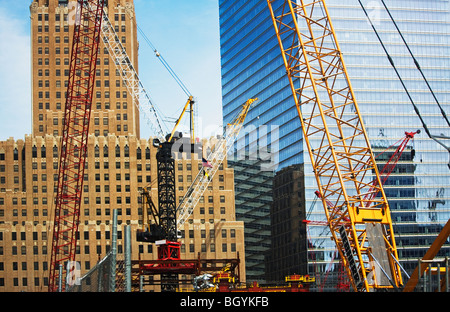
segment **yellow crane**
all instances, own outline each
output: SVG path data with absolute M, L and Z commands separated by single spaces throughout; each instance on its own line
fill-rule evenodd
M 236 140 L 242 128 L 246 117 L 253 103 L 259 99 L 255 98 L 246 101 L 231 122 L 226 125 L 223 134 L 215 144 L 211 151 L 206 157 L 206 163 L 204 164 L 194 180 L 187 190 L 184 196 L 176 208 L 176 228 L 173 229 L 178 233 L 192 213 L 209 184 Z M 142 191 L 143 214 L 142 219 L 142 228 L 137 230 L 138 241 L 142 241 L 153 242 L 164 239 L 166 235 L 162 229 L 159 211 L 151 199 L 149 188 L 145 187 Z M 167 141 L 171 142 L 174 136 L 175 130 L 188 106 L 192 105 L 193 101 L 191 96 L 185 106 L 174 128 Z M 160 144 L 156 139 L 155 143 Z M 191 129 L 192 133 L 191 138 L 193 134 L 193 129 Z
M 242 106 L 241 110 L 225 128 L 223 135 L 214 146 L 211 151 L 206 157 L 207 162 L 198 173 L 196 177 L 188 189 L 185 195 L 180 202 L 177 208 L 178 215 L 177 224 L 177 230 L 181 230 L 182 227 L 192 213 L 204 192 L 207 188 L 211 180 L 223 162 L 227 154 L 231 149 L 238 136 L 252 104 L 258 100 L 258 98 L 248 99 Z
M 403 284 L 388 202 L 384 192 L 375 160 L 350 81 L 338 42 L 324 0 L 287 0 L 281 1 L 267 0 L 268 5 L 303 132 L 303 138 L 307 147 L 320 195 L 331 232 L 353 287 L 354 291 L 366 291 L 400 289 Z

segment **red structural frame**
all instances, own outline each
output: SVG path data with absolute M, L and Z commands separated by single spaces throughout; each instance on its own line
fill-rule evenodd
M 63 130 L 60 147 L 60 155 L 58 177 L 58 183 L 55 206 L 50 268 L 49 269 L 49 283 L 48 288 L 49 292 L 57 291 L 60 278 L 59 266 L 63 266 L 62 285 L 61 291 L 65 289 L 67 271 L 66 266 L 69 261 L 74 261 L 76 251 L 81 199 L 87 150 L 87 143 L 96 69 L 98 49 L 100 37 L 104 0 L 78 0 L 77 2 L 70 67 L 63 126 Z

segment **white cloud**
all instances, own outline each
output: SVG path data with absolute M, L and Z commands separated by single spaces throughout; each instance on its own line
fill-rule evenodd
M 5 9 L 0 7 L 0 40 L 2 47 L 0 51 L 0 140 L 4 140 L 10 137 L 17 139 L 23 138 L 25 134 L 31 133 L 31 81 L 30 48 L 30 40 L 28 21 L 12 18 L 10 13 Z

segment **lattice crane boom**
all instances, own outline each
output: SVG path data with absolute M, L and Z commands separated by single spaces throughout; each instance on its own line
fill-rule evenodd
M 268 5 L 303 132 L 303 138 L 308 150 L 330 230 L 343 260 L 354 290 L 359 291 L 370 291 L 376 289 L 401 288 L 402 280 L 388 202 L 383 188 L 370 144 L 348 75 L 339 45 L 324 0 L 277 1 L 267 0 Z M 369 194 L 381 194 L 376 197 Z M 374 185 L 372 179 L 378 180 Z
M 405 137 L 392 145 L 386 150 L 376 156 L 377 158 L 391 148 L 395 148 L 395 150 L 390 157 L 379 173 L 382 181 L 382 185 L 384 185 L 392 172 L 395 168 L 410 140 L 412 140 L 416 134 L 420 133 L 422 131 L 418 130 L 415 132 L 405 132 Z M 327 221 L 323 221 L 311 220 L 305 219 L 303 222 L 310 225 L 328 225 Z M 334 209 L 330 201 L 326 200 L 328 209 Z M 321 194 L 317 191 L 315 191 L 316 198 L 321 198 Z M 370 193 L 370 197 L 375 197 L 378 193 Z M 375 186 L 377 182 L 375 178 L 372 182 Z M 308 212 L 307 219 L 309 216 Z M 315 201 L 312 203 L 315 204 Z
M 162 123 L 155 106 L 139 78 L 139 76 L 119 38 L 116 33 L 114 27 L 111 23 L 105 11 L 102 16 L 102 25 L 101 30 L 103 43 L 107 49 L 112 60 L 122 79 L 125 83 L 128 91 L 132 98 L 134 103 L 146 120 L 148 127 L 150 127 L 152 135 L 163 139 L 165 135 L 162 127 Z
M 58 171 L 58 184 L 56 197 L 55 208 L 48 290 L 52 292 L 57 291 L 60 274 L 60 264 L 65 277 L 66 264 L 74 262 L 76 251 L 81 199 L 83 185 L 90 117 L 94 87 L 97 57 L 104 0 L 78 0 L 76 8 L 76 19 L 74 27 L 73 42 L 62 135 L 60 149 L 60 157 Z M 66 282 L 62 282 L 62 290 L 64 290 Z
M 177 208 L 178 215 L 177 222 L 177 230 L 180 230 L 183 225 L 192 213 L 204 192 L 207 188 L 211 180 L 224 160 L 228 152 L 232 147 L 239 134 L 251 105 L 259 99 L 256 98 L 247 100 L 236 118 L 232 122 L 227 125 L 223 135 L 214 147 L 206 159 L 208 161 L 199 172 L 182 199 Z

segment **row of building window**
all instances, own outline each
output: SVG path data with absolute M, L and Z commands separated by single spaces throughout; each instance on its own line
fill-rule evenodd
M 43 25 L 39 25 L 37 28 L 38 33 L 46 32 L 47 34 L 49 31 L 49 26 L 47 25 L 41 26 Z M 63 31 L 68 33 L 69 31 L 69 27 L 68 25 L 64 25 L 63 27 Z M 60 27 L 61 26 L 57 25 L 55 27 L 55 32 L 59 33 L 60 31 Z
M 95 231 L 95 238 L 98 240 L 102 239 L 102 237 L 107 240 L 111 239 L 111 231 Z M 20 241 L 26 241 L 27 237 L 27 232 L 11 232 L 11 241 L 18 241 L 18 234 L 20 234 Z M 235 229 L 221 229 L 221 238 L 228 238 L 228 231 L 230 238 L 236 238 L 236 233 Z M 192 238 L 200 233 L 200 238 L 206 238 L 206 230 L 203 229 L 199 231 L 189 230 L 188 233 L 188 238 Z M 90 240 L 90 231 L 83 231 L 82 235 L 84 240 Z M 47 241 L 48 236 L 48 232 L 44 231 L 45 232 L 41 232 L 41 241 Z M 212 228 L 209 232 L 209 238 L 216 238 L 216 230 Z M 39 241 L 38 232 L 32 232 L 32 237 L 33 241 Z M 122 231 L 117 231 L 117 239 L 122 239 Z M 0 232 L 0 241 L 4 241 L 4 232 Z M 181 230 L 181 238 L 185 239 L 185 230 Z M 77 239 L 80 239 L 80 231 L 77 234 Z M 0 255 L 3 255 L 3 249 L 0 249 Z
M 43 69 L 38 69 L 37 73 L 38 75 L 38 77 L 44 77 L 42 76 L 49 77 L 50 75 L 50 71 L 49 69 L 41 70 Z M 110 76 L 110 72 L 109 69 L 104 69 L 103 73 L 105 77 L 109 77 Z M 61 71 L 60 69 L 56 69 L 55 72 L 55 76 L 60 77 L 61 75 Z M 100 69 L 96 69 L 96 75 L 97 77 L 101 76 L 101 71 Z M 69 69 L 64 69 L 64 76 L 69 76 Z M 90 75 L 89 71 L 87 71 L 83 74 L 87 77 Z M 120 76 L 120 74 L 117 70 L 116 72 L 116 76 Z M 80 74 L 78 73 L 77 73 L 78 75 Z
M 115 150 L 115 158 L 126 157 L 130 157 L 130 153 L 129 146 L 125 144 L 122 154 L 120 146 L 116 145 Z M 42 158 L 47 158 L 47 149 L 44 145 L 40 147 L 40 155 L 38 152 L 38 148 L 34 145 L 32 148 L 32 158 L 38 158 L 38 154 Z M 59 158 L 59 151 L 57 145 L 52 148 L 53 158 Z M 136 159 L 139 160 L 143 159 L 142 150 L 139 146 L 136 151 Z M 103 157 L 109 157 L 109 148 L 106 144 L 103 147 Z M 146 160 L 150 160 L 151 155 L 149 147 L 146 147 L 144 152 Z M 94 157 L 100 157 L 100 148 L 97 144 L 94 148 Z M 19 153 L 16 147 L 13 152 L 13 157 L 16 162 L 19 158 Z M 5 161 L 5 152 L 0 153 L 0 161 Z M 32 162 L 32 169 L 38 169 L 38 162 Z M 192 170 L 192 163 L 186 163 L 186 170 Z M 183 170 L 183 163 L 178 163 L 177 169 L 181 171 Z M 104 162 L 104 169 L 109 169 L 109 162 Z M 47 169 L 47 164 L 45 163 L 41 163 L 41 169 Z M 4 172 L 6 167 L 4 165 L 0 165 L 0 172 Z M 125 169 L 129 168 L 129 161 L 124 162 Z M 202 163 L 198 162 L 197 168 L 199 171 L 202 167 Z M 120 162 L 116 162 L 116 168 L 120 170 Z M 14 165 L 14 172 L 18 172 L 18 165 Z M 99 162 L 96 162 L 95 167 L 97 169 L 99 169 Z M 53 168 L 57 170 L 57 164 L 55 161 Z M 219 170 L 223 170 L 223 164 L 219 165 Z M 146 164 L 146 170 L 151 170 L 148 167 L 149 164 Z M 88 163 L 86 163 L 86 169 L 89 169 Z M 138 171 L 141 167 L 138 167 Z
M 43 47 L 38 47 L 38 55 L 46 54 L 47 56 L 49 53 L 49 49 L 48 47 L 42 48 Z M 61 48 L 57 47 L 55 49 L 55 54 L 61 54 Z M 64 54 L 69 54 L 69 47 L 64 47 L 63 52 L 64 50 Z M 39 62 L 38 60 L 38 65 L 43 65 L 41 64 L 43 63 L 39 64 Z M 48 65 L 50 64 L 46 64 L 44 65 Z
M 16 246 L 11 246 L 11 255 L 15 256 L 19 255 L 19 248 Z M 20 246 L 20 255 L 27 255 L 28 246 Z M 91 250 L 91 245 L 85 245 L 83 248 L 85 255 L 89 255 Z M 48 255 L 48 246 L 43 245 L 45 246 L 41 246 L 41 255 Z M 103 247 L 102 245 L 96 245 L 96 254 L 101 255 Z M 39 247 L 35 245 L 36 246 L 32 246 L 33 251 L 33 255 L 39 255 Z M 236 243 L 229 243 L 231 248 L 230 249 L 231 253 L 236 251 Z M 215 243 L 209 243 L 210 248 L 210 252 L 216 252 Z M 188 244 L 189 252 L 195 252 L 195 244 Z M 222 243 L 222 252 L 227 252 L 228 248 L 227 243 Z M 180 250 L 182 253 L 186 252 L 186 244 L 182 243 Z M 148 244 L 147 253 L 153 253 L 153 249 L 151 244 Z M 201 244 L 201 252 L 206 252 L 206 244 Z M 0 245 L 0 256 L 4 255 L 4 247 Z M 122 253 L 122 245 L 118 243 L 118 253 Z M 144 249 L 142 243 L 139 247 L 139 253 L 143 253 Z M 106 253 L 108 253 L 110 249 L 110 245 L 105 245 Z M 77 246 L 76 254 L 80 254 L 80 246 Z M 0 265 L 0 271 L 4 270 L 4 266 Z
M 38 36 L 38 43 L 42 45 L 42 38 L 44 38 L 44 44 L 49 44 L 49 38 L 48 36 L 42 37 L 43 36 Z M 69 38 L 70 37 L 67 36 L 63 37 L 63 44 L 68 44 L 69 42 Z M 37 47 L 43 51 L 45 51 L 45 54 L 49 54 L 50 50 L 49 51 L 49 47 L 44 47 L 44 50 L 42 50 L 42 47 Z M 55 65 L 61 65 L 61 61 L 59 58 L 55 58 Z M 61 37 L 55 37 L 55 43 L 60 44 L 61 42 Z M 103 52 L 104 56 L 109 54 L 108 48 L 104 47 Z M 104 58 L 104 61 L 105 65 L 109 65 L 109 58 Z M 100 64 L 101 60 L 100 57 L 96 59 L 97 65 L 102 65 Z M 68 60 L 70 59 L 64 59 L 64 65 L 69 65 Z M 123 37 L 122 38 L 123 44 L 127 40 Z M 98 53 L 100 56 L 101 49 L 99 46 Z M 39 57 L 38 59 L 38 65 L 42 65 L 42 60 L 41 58 L 41 63 L 39 63 Z M 50 63 L 46 64 L 44 65 L 50 65 L 48 64 Z M 123 48 L 126 50 L 126 47 Z
M 98 216 L 111 216 L 111 208 L 96 208 L 95 215 Z M 39 217 L 40 212 L 43 217 L 48 217 L 48 211 L 47 207 L 42 209 L 33 209 L 33 217 Z M 12 211 L 12 217 L 18 217 L 20 211 L 15 207 Z M 28 214 L 28 209 L 21 209 L 21 216 L 25 218 Z M 85 217 L 90 215 L 90 208 L 84 208 L 83 212 Z M 214 215 L 214 207 L 209 207 L 207 212 L 211 215 Z M 205 207 L 200 207 L 199 210 L 200 215 L 205 215 Z M 129 208 L 125 208 L 125 214 L 129 217 L 131 214 L 131 210 Z M 0 217 L 5 217 L 5 209 L 0 209 Z M 42 198 L 42 203 L 44 206 L 48 204 L 47 198 Z M 220 214 L 225 214 L 226 208 L 224 207 L 220 207 Z M 38 198 L 33 198 L 33 204 L 37 205 L 39 202 Z M 130 197 L 124 197 L 127 204 L 131 203 L 130 202 Z M 122 203 L 122 197 L 118 198 L 117 203 L 120 204 Z M 26 205 L 26 200 L 24 197 L 22 200 L 22 205 Z M 138 215 L 142 215 L 142 210 L 138 208 Z M 5 199 L 1 198 L 2 205 L 4 204 L 4 200 Z M 122 209 L 118 208 L 120 211 L 120 215 L 122 215 Z M 205 220 L 203 218 L 201 223 L 204 224 Z M 214 223 L 213 219 L 210 223 Z M 140 201 L 139 197 L 137 201 Z M 0 235 L 2 234 L 0 231 Z M 1 241 L 1 235 L 0 238 Z
M 32 174 L 32 182 L 38 182 L 39 174 Z M 41 182 L 47 182 L 48 178 L 47 174 L 41 174 Z M 122 173 L 116 173 L 116 181 L 122 181 Z M 0 176 L 0 184 L 6 184 L 6 176 Z M 124 181 L 130 181 L 130 174 L 125 172 L 124 177 Z M 19 176 L 13 176 L 14 185 L 19 183 Z M 103 162 L 103 169 L 109 169 L 109 162 Z M 100 181 L 101 177 L 99 173 L 95 173 L 95 181 Z M 178 175 L 178 182 L 184 182 L 184 175 Z M 186 175 L 186 182 L 192 182 L 192 175 Z M 218 175 L 218 182 L 224 182 L 224 175 Z M 95 169 L 101 170 L 100 163 L 96 161 L 95 165 Z M 109 181 L 109 174 L 105 172 L 104 176 L 104 180 Z M 53 181 L 58 181 L 58 174 L 53 174 Z M 58 169 L 58 163 L 54 161 L 53 165 L 53 169 Z M 147 171 L 151 171 L 150 164 L 146 164 L 145 169 Z M 146 182 L 151 183 L 151 176 L 147 175 L 146 178 Z M 116 162 L 116 169 L 120 169 L 121 167 L 120 162 Z M 142 171 L 142 164 L 138 164 L 137 171 Z M 124 168 L 125 169 L 129 169 L 129 162 L 126 162 Z M 141 175 L 137 178 L 138 182 L 142 182 L 142 177 Z M 47 164 L 42 163 L 42 169 L 46 169 Z M 18 165 L 15 165 L 14 172 L 18 172 Z M 0 165 L 3 170 L 0 170 L 0 172 L 4 172 L 5 165 Z M 36 164 L 36 167 L 33 166 L 33 169 L 37 169 L 37 162 L 32 164 Z M 85 185 L 85 192 L 88 192 L 87 187 L 89 186 Z M 88 180 L 87 172 L 85 175 L 85 180 Z M 97 188 L 98 186 L 95 187 L 98 192 Z
M 49 36 L 43 36 L 45 37 L 39 36 L 37 38 L 38 44 L 43 44 L 41 43 L 49 44 Z M 63 43 L 68 44 L 69 42 L 69 36 L 64 36 L 63 39 Z M 55 39 L 55 43 L 57 43 L 57 44 L 61 43 L 61 38 L 60 36 L 56 36 Z
M 47 170 L 47 162 L 40 162 L 40 169 Z M 130 162 L 126 161 L 123 164 L 123 169 L 130 169 Z M 33 161 L 32 164 L 32 169 L 37 171 L 38 167 L 38 162 Z M 122 162 L 115 162 L 115 169 L 122 169 Z M 94 169 L 101 169 L 100 162 L 96 161 L 94 164 Z M 151 171 L 151 166 L 149 163 L 145 163 L 145 171 Z M 14 163 L 13 168 L 13 172 L 19 172 L 19 165 L 15 164 Z M 1 164 L 0 167 L 0 172 L 6 172 L 6 165 Z M 103 169 L 109 169 L 109 162 L 103 162 Z M 143 169 L 142 164 L 137 164 L 137 171 L 142 171 Z M 46 152 L 44 148 L 41 152 L 41 157 L 44 158 L 46 157 Z M 58 169 L 58 162 L 53 162 L 53 169 Z M 42 181 L 46 181 L 47 175 L 43 173 L 41 177 Z M 38 181 L 38 177 L 37 174 L 33 174 L 33 181 Z M 90 167 L 86 163 L 85 167 L 86 169 Z M 178 170 L 182 170 L 179 165 Z M 57 155 L 53 157 L 58 157 Z M 37 155 L 33 158 L 37 157 Z M 190 164 L 189 165 L 190 168 Z
M 50 53 L 50 48 L 48 47 L 38 47 L 37 52 L 38 50 L 38 55 L 43 55 L 41 54 L 49 55 Z M 70 48 L 68 47 L 63 47 L 64 54 L 70 54 Z M 59 47 L 55 47 L 55 54 L 57 55 L 61 54 L 61 48 Z M 104 61 L 104 65 L 109 65 L 109 58 L 105 58 Z M 126 38 L 122 37 L 121 41 L 123 45 L 124 44 L 126 43 Z M 97 65 L 100 65 L 101 60 L 99 57 L 96 62 L 97 62 Z M 104 50 L 104 54 L 108 54 L 108 50 Z M 42 61 L 40 64 L 38 59 L 38 65 L 42 65 Z M 59 39 L 58 41 L 57 39 L 57 43 L 60 43 Z M 59 64 L 57 62 L 56 65 L 60 65 L 60 61 Z M 50 65 L 48 64 L 50 63 L 46 64 L 44 65 Z
M 116 108 L 120 110 L 122 106 L 122 109 L 126 110 L 128 106 L 126 101 L 121 104 L 121 102 L 116 102 Z M 102 107 L 102 103 L 101 102 L 97 102 L 96 105 L 96 109 L 100 110 L 103 109 Z M 110 108 L 110 104 L 109 102 L 105 102 L 104 105 L 104 109 L 107 110 L 111 109 Z M 38 108 L 41 110 L 44 109 L 44 104 L 43 102 L 39 102 L 38 104 Z M 59 110 L 61 109 L 61 102 L 57 102 L 56 105 L 56 109 Z M 47 102 L 45 104 L 45 109 L 48 110 L 50 109 L 50 104 L 51 103 Z M 65 83 L 68 83 L 66 80 Z
M 43 21 L 48 22 L 49 20 L 49 14 L 45 13 L 43 14 L 38 12 L 37 17 L 38 22 L 42 22 Z M 125 21 L 126 21 L 126 14 L 115 14 L 114 17 L 114 21 L 120 21 L 118 20 Z M 65 13 L 62 14 L 63 18 L 63 21 L 67 23 L 69 22 L 69 14 Z M 58 13 L 54 14 L 55 20 L 56 22 L 60 22 L 61 20 L 61 14 L 56 14 Z M 67 5 L 68 1 L 69 0 L 65 1 L 59 1 L 61 5 L 62 4 Z
M 42 66 L 50 66 L 50 59 L 48 58 L 38 58 L 37 63 L 37 65 Z M 69 58 L 64 58 L 63 65 L 67 66 L 71 64 Z M 42 51 L 46 51 L 45 52 L 47 55 L 49 51 L 48 48 L 44 48 L 44 50 L 42 50 L 42 48 L 38 48 L 38 54 L 42 54 Z M 61 58 L 55 58 L 55 65 L 58 66 L 62 65 L 61 60 Z M 109 58 L 104 58 L 104 65 L 109 65 Z M 100 63 L 101 61 L 99 57 L 97 60 L 97 65 L 101 65 Z M 66 48 L 64 48 L 64 54 L 68 54 L 66 52 Z M 116 86 L 120 86 L 120 84 L 116 82 Z M 60 52 L 60 50 L 58 47 L 59 50 L 54 50 Z M 61 53 L 56 53 L 59 54 Z
M 131 197 L 125 195 L 124 200 L 124 204 L 131 204 Z M 116 204 L 122 204 L 123 202 L 121 196 L 116 196 Z M 219 199 L 219 203 L 225 203 L 225 196 L 220 194 Z M 83 204 L 90 204 L 89 197 L 83 197 Z M 102 204 L 101 197 L 95 197 L 95 204 Z M 207 203 L 214 203 L 214 196 L 208 196 L 208 200 Z M 110 197 L 106 196 L 104 199 L 104 204 L 110 204 Z M 46 197 L 42 197 L 42 204 L 47 205 L 48 201 Z M 40 202 L 36 196 L 33 200 L 33 204 L 37 205 Z M 18 198 L 13 198 L 12 203 L 14 206 L 18 204 Z M 5 199 L 0 197 L 0 206 L 5 205 Z M 33 193 L 38 193 L 38 187 L 33 185 Z M 42 185 L 42 193 L 47 193 L 47 187 Z M 121 192 L 122 187 L 118 184 L 116 187 L 117 192 Z M 205 203 L 204 196 L 201 196 L 199 200 L 200 203 Z M 125 189 L 126 192 L 130 192 L 130 186 L 126 184 Z M 22 205 L 26 205 L 26 198 L 22 198 L 21 201 Z M 0 209 L 0 216 L 4 215 L 3 209 Z M 100 192 L 100 186 L 96 187 L 96 192 Z M 105 192 L 109 192 L 109 186 L 107 189 L 105 185 Z M 179 196 L 179 202 L 181 202 L 183 196 Z M 57 190 L 57 186 L 54 187 L 54 192 L 58 191 Z M 140 197 L 138 197 L 138 202 L 140 202 Z M 26 209 L 24 209 L 26 215 Z
M 116 145 L 115 150 L 115 157 L 129 157 L 129 147 L 127 144 L 123 149 L 123 155 L 122 155 L 120 146 Z M 38 158 L 38 148 L 34 145 L 32 148 L 32 158 Z M 41 146 L 41 150 L 40 157 L 43 158 L 47 157 L 46 150 L 46 146 Z M 53 150 L 53 158 L 58 158 L 59 156 L 58 147 L 54 145 Z M 100 149 L 97 144 L 94 149 L 94 157 L 100 157 Z M 109 149 L 106 144 L 103 149 L 103 157 L 109 157 Z M 142 159 L 142 152 L 139 146 L 136 151 L 136 159 Z M 150 159 L 150 149 L 147 147 L 145 150 L 145 159 Z M 14 148 L 13 154 L 14 160 L 18 160 L 18 148 Z M 0 161 L 5 161 L 5 152 L 0 153 Z M 34 167 L 32 168 L 37 170 L 37 163 L 33 161 L 33 164 L 36 164 L 36 168 Z M 199 163 L 199 171 L 201 168 L 201 163 Z M 88 168 L 88 164 L 86 164 L 86 169 Z M 116 164 L 117 167 L 117 161 Z
M 125 132 L 125 134 L 127 134 L 129 129 L 127 124 L 118 124 L 120 125 L 116 125 L 116 131 L 119 132 Z M 46 126 L 44 130 L 44 125 L 39 125 L 38 128 L 38 132 L 41 133 L 48 132 L 47 128 Z M 109 135 L 113 133 L 114 132 L 110 132 L 114 130 L 111 129 L 104 129 L 103 132 L 103 136 L 107 137 Z M 97 137 L 101 136 L 100 135 L 100 130 L 96 129 L 94 131 L 94 135 Z M 53 130 L 53 136 L 59 136 L 59 133 L 61 133 L 57 130 Z

